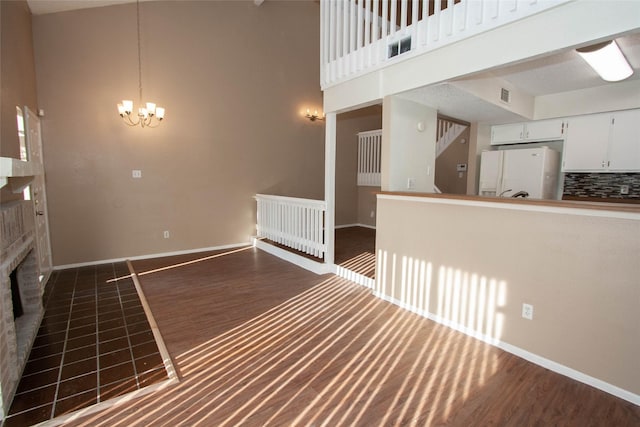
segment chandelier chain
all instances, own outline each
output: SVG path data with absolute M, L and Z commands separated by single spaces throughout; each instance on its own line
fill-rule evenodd
M 142 91 L 142 67 L 141 62 L 142 64 L 141 51 L 141 37 L 140 14 L 140 2 L 141 1 L 137 0 L 137 30 L 138 34 L 137 35 L 138 63 L 139 88 L 139 101 L 141 104 L 143 100 Z

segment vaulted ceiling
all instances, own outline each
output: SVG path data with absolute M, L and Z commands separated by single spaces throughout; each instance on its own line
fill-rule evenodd
M 615 83 L 606 83 L 572 50 L 554 52 L 544 56 L 519 63 L 484 72 L 467 78 L 471 79 L 499 78 L 521 91 L 534 97 L 564 92 L 591 88 Z M 508 121 L 518 119 L 514 114 L 482 100 L 452 85 L 440 85 L 418 89 L 404 96 L 419 101 L 426 99 L 445 114 L 469 121 Z M 33 14 L 44 14 L 93 7 L 99 7 L 132 2 L 136 0 L 27 0 Z M 617 38 L 618 44 L 634 70 L 634 75 L 627 80 L 640 80 L 640 32 Z M 258 7 L 265 0 L 253 0 Z M 156 0 L 140 0 L 144 1 L 158 1 Z

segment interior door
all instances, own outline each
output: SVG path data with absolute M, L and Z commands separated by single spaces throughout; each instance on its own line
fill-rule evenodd
M 36 232 L 36 245 L 38 253 L 41 286 L 44 287 L 51 273 L 52 265 L 47 205 L 45 181 L 44 173 L 35 176 L 31 186 L 31 198 L 34 204 Z M 30 161 L 43 163 L 43 152 L 40 120 L 35 113 L 25 106 L 24 111 L 25 115 L 26 143 Z

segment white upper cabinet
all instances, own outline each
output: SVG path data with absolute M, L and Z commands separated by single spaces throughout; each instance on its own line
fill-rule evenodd
M 610 118 L 608 114 L 597 115 L 592 115 L 571 117 L 567 121 L 567 132 L 563 152 L 563 171 L 584 171 L 603 170 L 606 166 L 609 135 L 609 124 Z
M 554 119 L 550 120 L 545 120 L 511 124 L 497 125 L 491 127 L 491 145 L 496 145 L 520 143 L 529 143 L 543 141 L 559 140 L 564 138 L 564 123 L 562 119 Z
M 505 144 L 517 142 L 523 142 L 524 130 L 524 123 L 519 123 L 515 124 L 496 125 L 491 127 L 491 145 Z
M 564 121 L 559 119 L 555 119 L 553 120 L 544 120 L 529 122 L 525 124 L 525 138 L 531 142 L 538 141 L 559 140 L 564 138 Z
M 616 112 L 573 117 L 567 119 L 567 129 L 563 155 L 563 171 L 570 172 L 629 172 L 640 171 L 640 110 L 632 110 Z
M 617 112 L 613 114 L 611 129 L 611 135 L 608 156 L 609 170 L 616 171 L 636 171 L 640 170 L 640 110 L 625 111 Z

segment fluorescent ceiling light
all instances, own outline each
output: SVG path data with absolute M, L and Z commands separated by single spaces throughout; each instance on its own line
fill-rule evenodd
M 612 41 L 602 43 L 582 48 L 576 50 L 580 55 L 601 77 L 604 81 L 618 81 L 626 79 L 633 74 L 633 70 L 620 50 L 616 42 Z

